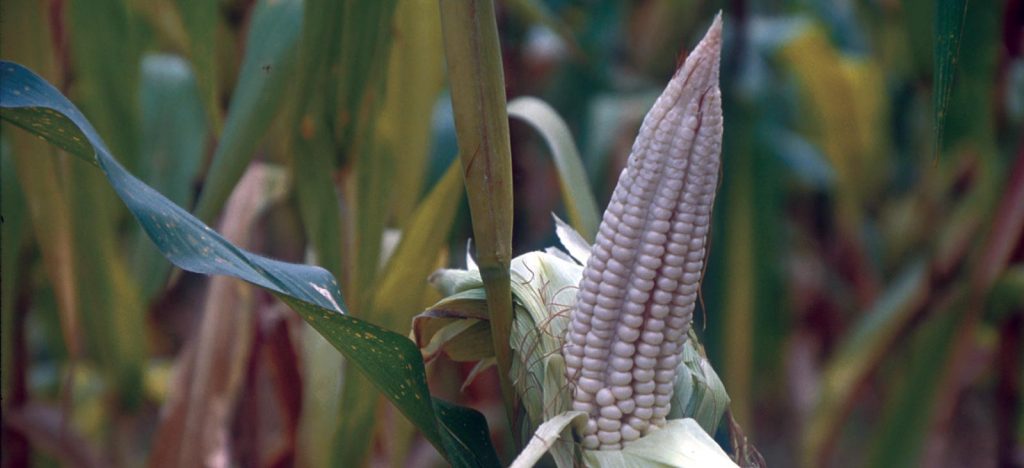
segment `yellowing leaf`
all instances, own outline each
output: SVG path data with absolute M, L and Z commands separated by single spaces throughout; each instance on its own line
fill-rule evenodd
M 884 135 L 886 108 L 885 93 L 881 69 L 871 60 L 846 56 L 834 47 L 823 29 L 812 24 L 779 50 L 779 57 L 799 82 L 801 93 L 801 119 L 798 123 L 803 133 L 819 146 L 833 166 L 837 176 L 841 216 L 856 220 L 859 206 L 867 195 L 872 193 L 884 179 L 878 176 L 884 173 L 880 156 L 883 145 L 880 135 Z

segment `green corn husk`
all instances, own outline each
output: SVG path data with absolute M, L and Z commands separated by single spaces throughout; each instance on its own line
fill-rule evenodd
M 530 441 L 513 466 L 531 466 L 549 451 L 558 467 L 569 467 L 581 464 L 599 467 L 686 466 L 736 466 L 709 435 L 716 431 L 730 400 L 720 379 L 700 349 L 697 337 L 692 331 L 683 351 L 667 426 L 627 445 L 620 451 L 585 451 L 577 444 L 579 431 L 587 421 L 586 413 L 570 411 L 571 390 L 566 379 L 561 349 L 576 291 L 590 247 L 576 231 L 556 218 L 556 233 L 569 254 L 555 248 L 523 254 L 511 261 L 511 286 L 515 313 L 509 342 L 513 352 L 511 375 L 521 410 L 519 426 L 523 441 Z M 467 270 L 445 269 L 433 274 L 429 281 L 446 297 L 414 318 L 412 336 L 429 361 L 442 353 L 457 361 L 480 361 L 479 367 L 493 365 L 493 351 L 490 344 L 486 299 L 479 272 L 469 258 Z

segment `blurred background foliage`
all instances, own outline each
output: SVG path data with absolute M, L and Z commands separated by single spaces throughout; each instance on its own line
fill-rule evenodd
M 1007 466 L 1024 464 L 1022 397 L 1024 306 L 1024 6 L 1017 0 L 883 0 L 864 2 L 645 0 L 500 0 L 496 2 L 507 96 L 539 96 L 568 123 L 599 206 L 605 205 L 646 109 L 718 9 L 725 15 L 722 79 L 726 124 L 722 183 L 715 212 L 712 247 L 696 326 L 733 399 L 730 415 L 772 466 Z M 457 174 L 455 126 L 447 83 L 438 4 L 433 0 L 117 0 L 71 1 L 6 0 L 0 3 L 0 57 L 31 67 L 76 102 L 128 169 L 240 245 L 276 258 L 322 265 L 338 277 L 351 313 L 406 335 L 412 317 L 439 298 L 425 280 L 438 266 L 462 266 L 471 224 Z M 266 292 L 233 280 L 182 273 L 161 257 L 97 172 L 16 128 L 2 126 L 2 326 L 3 462 L 5 466 L 360 466 L 433 466 L 444 462 L 436 452 L 326 341 Z M 555 244 L 551 211 L 567 218 L 559 177 L 544 139 L 528 123 L 512 120 L 515 255 Z M 427 364 L 433 393 L 484 411 L 504 461 L 514 452 L 493 370 L 460 389 L 472 369 L 441 358 Z

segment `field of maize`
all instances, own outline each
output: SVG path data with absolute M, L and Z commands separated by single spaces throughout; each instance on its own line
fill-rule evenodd
M 1024 2 L 1017 0 L 883 0 L 872 2 L 625 0 L 2 0 L 0 15 L 0 467 L 495 467 L 1024 466 Z

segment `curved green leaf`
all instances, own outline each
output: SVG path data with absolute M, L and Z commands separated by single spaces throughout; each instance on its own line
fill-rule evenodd
M 166 54 L 151 54 L 143 57 L 139 90 L 142 138 L 140 157 L 137 167 L 141 178 L 176 204 L 190 207 L 192 202 L 192 184 L 201 169 L 208 135 L 207 122 L 196 78 L 188 62 L 178 56 Z M 171 267 L 143 233 L 139 232 L 135 240 L 135 252 L 133 256 L 133 271 L 139 283 L 144 299 L 149 300 L 162 289 Z
M 299 0 L 260 1 L 254 13 L 246 42 L 246 51 L 221 138 L 217 147 L 196 210 L 197 217 L 205 221 L 211 220 L 219 211 L 250 161 L 253 153 L 284 100 L 285 91 L 293 79 L 292 73 L 297 62 L 296 48 L 299 41 L 303 17 L 303 2 Z
M 475 435 L 487 431 L 481 415 L 470 409 L 454 410 L 430 397 L 420 352 L 408 338 L 344 314 L 342 296 L 333 277 L 323 268 L 281 262 L 256 255 L 235 246 L 190 214 L 130 174 L 115 160 L 90 123 L 59 91 L 26 68 L 10 62 L 0 61 L 0 117 L 37 135 L 100 167 L 117 193 L 166 257 L 179 268 L 198 273 L 232 276 L 268 289 L 297 312 L 369 378 L 451 463 L 460 466 L 494 466 L 493 448 Z
M 340 41 L 335 20 L 340 14 L 341 3 L 310 0 L 305 3 L 304 21 L 298 54 L 299 60 L 294 79 L 304 84 L 293 98 L 295 125 L 296 131 L 289 146 L 292 150 L 292 170 L 296 179 L 304 182 L 296 185 L 297 202 L 309 243 L 316 255 L 317 262 L 345 282 L 347 273 L 343 267 L 341 249 L 344 242 L 338 196 L 333 179 L 335 165 L 333 133 L 324 117 L 329 114 L 325 110 L 328 93 L 327 84 L 333 82 L 333 76 L 327 71 L 333 67 L 327 60 L 334 56 L 334 48 Z
M 508 116 L 521 119 L 537 130 L 549 145 L 559 176 L 561 191 L 568 215 L 573 227 L 589 241 L 595 238 L 599 221 L 599 212 L 582 161 L 567 124 L 550 105 L 540 99 L 532 97 L 519 97 L 508 104 Z

